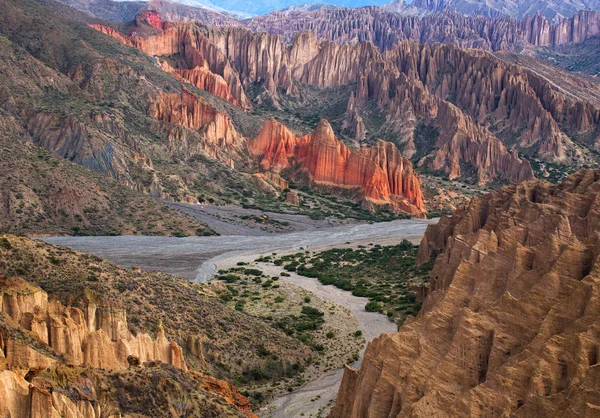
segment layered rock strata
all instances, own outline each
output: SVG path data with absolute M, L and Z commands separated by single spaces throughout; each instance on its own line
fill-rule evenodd
M 443 217 L 438 224 L 429 227 L 419 247 L 419 263 L 434 261 L 427 297 L 417 318 L 404 324 L 397 333 L 381 336 L 369 344 L 360 370 L 347 369 L 331 417 L 488 417 L 492 416 L 535 417 L 560 416 L 581 417 L 596 416 L 598 409 L 598 367 L 600 300 L 598 296 L 600 281 L 598 258 L 600 251 L 598 200 L 600 196 L 600 171 L 584 170 L 570 176 L 565 183 L 557 185 L 536 181 L 511 185 L 473 200 L 450 218 Z

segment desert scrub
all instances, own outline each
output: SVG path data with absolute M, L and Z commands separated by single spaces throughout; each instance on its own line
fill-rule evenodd
M 417 299 L 416 289 L 428 286 L 428 276 L 431 265 L 416 267 L 417 247 L 405 239 L 401 243 L 392 246 L 370 245 L 356 248 L 338 248 L 312 254 L 301 252 L 276 258 L 272 263 L 282 266 L 286 270 L 307 277 L 317 278 L 323 284 L 332 285 L 350 292 L 355 296 L 364 297 L 369 299 L 365 306 L 366 311 L 383 313 L 400 326 L 408 315 L 417 316 L 421 304 Z

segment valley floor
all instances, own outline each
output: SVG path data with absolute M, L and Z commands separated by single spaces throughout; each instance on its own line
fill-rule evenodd
M 355 247 L 369 243 L 385 245 L 396 244 L 405 238 L 417 244 L 423 235 L 428 224 L 438 221 L 409 219 L 382 223 L 351 225 L 307 230 L 300 232 L 254 236 L 244 235 L 228 235 L 205 237 L 188 237 L 184 238 L 133 236 L 103 237 L 52 237 L 45 240 L 51 243 L 68 246 L 85 252 L 92 253 L 126 267 L 136 266 L 146 269 L 163 271 L 201 282 L 209 282 L 218 270 L 228 269 L 242 262 L 252 263 L 259 257 L 275 253 L 279 255 L 292 253 L 300 250 L 321 251 L 338 247 Z M 279 396 L 261 410 L 261 416 L 270 417 L 324 416 L 332 405 L 343 375 L 343 367 L 317 376 L 298 389 Z M 368 299 L 354 296 L 349 292 L 330 286 L 321 285 L 318 280 L 291 273 L 279 278 L 283 283 L 303 288 L 325 301 L 334 303 L 348 310 L 356 319 L 366 341 L 370 341 L 383 333 L 396 331 L 396 324 L 388 320 L 386 316 L 375 312 L 366 312 L 364 308 Z M 283 267 L 265 263 L 254 263 L 267 275 L 280 276 Z M 353 366 L 359 366 L 364 349 Z

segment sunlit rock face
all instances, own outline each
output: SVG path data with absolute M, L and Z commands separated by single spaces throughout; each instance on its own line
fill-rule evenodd
M 417 318 L 406 322 L 397 333 L 381 336 L 369 345 L 360 370 L 347 370 L 331 417 L 418 417 L 495 416 L 538 417 L 559 416 L 588 417 L 597 414 L 598 373 L 600 298 L 600 271 L 597 257 L 600 251 L 598 200 L 600 196 L 600 171 L 585 170 L 572 175 L 564 184 L 554 185 L 538 180 L 508 186 L 473 200 L 451 217 L 443 217 L 438 224 L 429 226 L 420 246 L 418 258 L 421 263 L 435 260 L 426 299 Z
M 408 160 L 404 158 L 392 143 L 380 141 L 373 147 L 364 147 L 353 151 L 336 138 L 330 124 L 322 119 L 311 136 L 305 135 L 298 137 L 292 133 L 283 125 L 273 120 L 267 120 L 259 134 L 250 145 L 251 152 L 260 157 L 260 164 L 263 169 L 278 172 L 289 167 L 294 163 L 298 164 L 308 173 L 311 180 L 318 184 L 346 187 L 359 187 L 367 199 L 380 204 L 391 204 L 397 209 L 422 215 L 424 209 L 424 201 L 420 185 L 421 181 Z

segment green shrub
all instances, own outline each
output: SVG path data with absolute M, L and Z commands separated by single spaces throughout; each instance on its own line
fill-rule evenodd
M 382 312 L 383 310 L 383 308 L 381 304 L 375 301 L 369 301 L 365 306 L 365 310 L 368 312 Z

